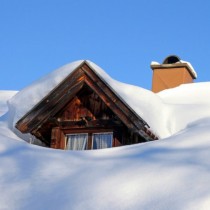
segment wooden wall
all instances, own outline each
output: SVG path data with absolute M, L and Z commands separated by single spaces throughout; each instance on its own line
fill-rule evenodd
M 122 130 L 126 128 L 119 119 L 115 115 L 105 104 L 99 97 L 98 95 L 93 92 L 89 87 L 85 87 L 65 106 L 63 110 L 56 114 L 56 119 L 58 126 L 52 127 L 51 140 L 51 147 L 58 149 L 65 149 L 65 135 L 73 133 L 88 133 L 89 139 L 88 144 L 88 149 L 91 149 L 92 143 L 92 133 L 107 132 L 113 132 L 113 147 L 122 145 Z

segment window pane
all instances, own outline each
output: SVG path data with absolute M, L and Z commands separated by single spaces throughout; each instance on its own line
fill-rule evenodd
M 112 133 L 101 133 L 99 134 L 93 134 L 93 149 L 97 149 L 110 148 L 112 147 L 112 143 L 113 135 Z
M 67 142 L 66 149 L 69 150 L 85 150 L 86 148 L 88 136 L 87 134 L 69 134 L 71 135 L 67 135 Z

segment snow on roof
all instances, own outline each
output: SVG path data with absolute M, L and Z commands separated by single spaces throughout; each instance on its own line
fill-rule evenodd
M 165 123 L 166 123 L 165 118 L 159 116 L 163 116 L 167 109 L 162 102 L 162 101 L 157 95 L 150 91 L 140 87 L 123 83 L 115 80 L 113 79 L 108 75 L 98 66 L 95 63 L 88 61 L 88 63 L 96 72 L 102 76 L 102 77 L 117 94 L 144 120 L 146 121 L 154 132 L 161 137 L 163 136 L 167 136 L 169 135 L 167 131 L 164 127 Z
M 48 94 L 61 82 L 72 72 L 84 62 L 86 62 L 110 87 L 144 120 L 148 123 L 152 130 L 158 135 L 164 136 L 168 134 L 164 132 L 163 126 L 164 122 L 158 115 L 164 113 L 163 106 L 160 98 L 150 91 L 139 87 L 122 83 L 117 81 L 113 79 L 102 69 L 93 62 L 89 61 L 80 60 L 66 65 L 54 71 L 46 76 L 35 82 L 31 85 L 22 90 L 9 101 L 10 113 L 12 119 L 13 127 L 18 120 L 22 117 L 29 111 Z M 160 124 L 162 126 L 156 126 Z
M 197 78 L 197 73 L 193 67 L 190 62 L 186 61 L 180 60 L 180 63 L 186 63 L 187 64 L 190 71 L 195 78 Z
M 157 95 L 161 98 L 163 102 L 167 107 L 169 115 L 167 118 L 167 125 L 168 131 L 171 135 L 176 133 L 190 125 L 191 122 L 197 122 L 204 118 L 210 117 L 210 101 L 209 97 L 210 93 L 210 82 L 205 82 L 201 83 L 194 83 L 184 84 L 177 87 L 161 91 Z
M 119 82 L 113 79 L 98 66 L 94 62 L 81 60 L 66 65 L 58 69 L 39 80 L 35 82 L 18 93 L 14 97 L 9 100 L 9 107 L 10 123 L 13 128 L 17 121 L 29 111 L 48 94 L 74 70 L 85 62 L 114 90 L 118 96 L 132 108 L 143 120 L 147 122 L 150 127 L 161 139 L 172 135 L 187 127 L 190 122 L 199 120 L 206 116 L 210 116 L 209 102 L 210 103 L 209 97 L 210 83 L 195 83 L 182 85 L 176 88 L 165 90 L 157 94 L 143 88 Z
M 159 96 L 160 96 L 163 101 L 170 104 L 198 104 L 196 105 L 203 104 L 210 104 L 209 95 L 210 97 L 210 82 L 202 82 L 198 83 L 193 83 L 183 84 L 177 87 L 169 89 L 164 90 L 156 94 Z
M 25 114 L 31 109 L 42 99 L 61 82 L 74 70 L 85 61 L 79 60 L 66 65 L 52 72 L 28 86 L 20 91 L 12 98 L 8 101 L 9 109 L 11 117 L 13 118 L 14 124 Z

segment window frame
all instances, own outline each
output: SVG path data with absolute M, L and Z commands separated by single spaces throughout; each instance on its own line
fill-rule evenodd
M 113 146 L 114 138 L 114 134 L 113 136 L 114 132 L 112 131 L 108 131 L 104 132 L 105 131 L 101 132 L 73 132 L 69 133 L 69 132 L 64 134 L 65 136 L 65 150 L 70 150 L 68 149 L 67 148 L 68 140 L 68 136 L 78 135 L 85 134 L 87 136 L 87 140 L 86 145 L 84 150 L 96 150 L 98 149 L 93 149 L 93 142 L 94 134 L 111 134 L 112 136 L 112 138 L 111 147 L 107 147 L 110 148 L 114 147 Z M 89 146 L 90 144 L 90 148 Z
M 112 138 L 111 147 L 106 147 L 108 148 L 112 148 L 113 146 L 113 132 L 98 132 L 96 133 L 91 133 L 91 139 L 92 141 L 91 150 L 96 150 L 98 149 L 93 149 L 94 138 L 93 140 L 94 137 L 94 134 L 112 134 Z M 106 149 L 104 148 L 98 148 L 101 149 Z
M 73 136 L 78 135 L 82 135 L 82 134 L 86 135 L 87 139 L 86 146 L 85 144 L 85 149 L 83 150 L 87 150 L 89 137 L 89 133 L 67 133 L 69 134 L 65 134 L 65 150 L 73 150 L 71 149 L 67 149 L 68 140 L 68 136 L 72 136 L 75 135 Z M 80 151 L 79 149 L 78 151 Z

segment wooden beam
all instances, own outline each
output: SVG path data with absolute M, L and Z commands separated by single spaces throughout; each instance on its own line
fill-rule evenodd
M 62 121 L 58 122 L 60 127 L 65 128 L 108 128 L 119 127 L 123 126 L 119 121 L 111 119 L 107 120 L 99 119 L 97 120 L 93 120 L 89 121 L 85 120 L 75 121 Z
M 66 128 L 62 128 L 62 130 L 65 135 L 68 134 L 84 133 L 98 133 L 113 132 L 113 128 L 68 128 L 70 129 Z

